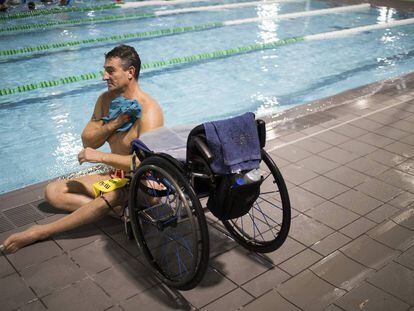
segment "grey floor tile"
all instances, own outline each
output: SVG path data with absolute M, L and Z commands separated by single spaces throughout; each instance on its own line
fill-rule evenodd
M 404 251 L 414 245 L 414 231 L 408 229 L 404 227 L 399 225 L 392 221 L 387 221 L 373 229 L 368 232 L 368 235 L 374 239 L 390 247 L 391 248 Z
M 356 138 L 366 134 L 368 131 L 355 126 L 348 124 L 346 124 L 334 129 L 333 130 L 333 131 L 344 135 L 352 138 Z
M 108 239 L 101 239 L 93 242 L 85 246 L 81 247 L 69 252 L 70 257 L 85 271 L 90 274 L 95 274 L 112 266 L 112 265 L 119 264 L 127 260 L 129 256 L 125 251 L 114 242 Z
M 414 146 L 407 144 L 406 144 L 399 142 L 395 142 L 383 148 L 391 152 L 398 154 L 407 158 L 413 157 L 414 155 Z
M 299 215 L 292 220 L 290 231 L 290 236 L 300 242 L 307 246 L 310 246 L 321 240 L 333 232 L 333 230 L 325 225 L 314 220 L 305 215 Z
M 345 165 L 351 168 L 364 174 L 372 176 L 376 176 L 380 174 L 389 169 L 389 167 L 369 159 L 366 157 L 361 157 L 348 163 Z
M 366 175 L 351 169 L 345 166 L 341 166 L 337 168 L 324 174 L 327 177 L 331 179 L 349 187 L 354 187 L 368 180 L 370 177 Z
M 376 134 L 371 132 L 357 138 L 358 140 L 372 145 L 380 148 L 388 145 L 394 142 L 394 140 L 381 135 Z
M 341 149 L 337 147 L 333 147 L 329 149 L 319 153 L 320 156 L 335 162 L 342 164 L 344 164 L 356 159 L 361 156 L 354 153 Z
M 374 198 L 383 202 L 387 202 L 399 195 L 403 190 L 388 184 L 376 179 L 371 179 L 357 186 L 356 189 Z
M 13 274 L 6 277 L 0 279 L 0 305 L 2 310 L 12 310 L 17 308 L 23 305 L 36 298 L 35 294 L 31 291 L 20 277 L 16 274 Z
M 254 298 L 250 295 L 240 288 L 237 289 L 220 298 L 216 301 L 206 306 L 201 309 L 203 311 L 223 311 L 236 310 L 252 301 Z
M 326 200 L 325 199 L 299 187 L 296 187 L 289 191 L 289 197 L 290 199 L 291 207 L 301 212 L 303 212 L 312 208 L 324 202 Z
M 210 258 L 213 258 L 225 252 L 238 246 L 238 243 L 237 243 L 231 238 L 227 235 L 222 232 L 223 231 L 218 230 L 212 226 L 209 226 L 210 248 Z
M 249 293 L 255 297 L 259 297 L 266 292 L 278 286 L 285 281 L 290 278 L 290 275 L 280 269 L 276 267 L 272 268 L 261 275 L 248 282 L 241 287 Z
M 276 290 L 287 300 L 292 302 L 303 310 L 321 310 L 336 301 L 340 297 L 345 294 L 345 291 L 339 289 L 332 286 L 332 285 L 321 279 L 308 270 L 307 270 L 287 281 Z
M 398 140 L 401 142 L 407 144 L 414 145 L 414 135 L 409 135 L 404 137 Z
M 394 116 L 395 115 L 386 114 L 379 112 L 368 116 L 367 117 L 367 118 L 375 122 L 377 122 L 386 125 L 396 121 L 400 120 L 399 118 Z
M 28 303 L 24 305 L 20 308 L 17 310 L 22 311 L 45 311 L 47 310 L 45 306 L 38 300 L 35 300 L 35 301 Z
M 161 311 L 180 310 L 193 310 L 194 308 L 183 297 L 162 285 L 160 285 L 151 288 L 120 303 L 121 309 L 126 311 L 147 310 Z
M 86 225 L 57 235 L 53 237 L 55 241 L 62 249 L 67 250 L 72 250 L 81 246 L 88 244 L 97 240 L 105 236 L 105 234 L 94 225 Z
M 43 300 L 48 308 L 52 310 L 63 310 L 61 311 L 71 310 L 75 311 L 82 310 L 103 310 L 107 309 L 113 305 L 113 303 L 109 297 L 95 284 L 89 279 L 85 279 L 85 280 L 43 298 Z
M 339 288 L 349 291 L 361 283 L 370 275 L 374 273 L 374 270 L 366 267 L 347 257 L 340 252 L 336 251 L 310 268 L 316 275 Z
M 337 163 L 321 157 L 317 155 L 313 155 L 305 159 L 298 161 L 297 164 L 316 173 L 321 174 L 334 169 L 338 167 L 340 165 Z
M 404 157 L 394 153 L 388 151 L 383 149 L 378 149 L 373 152 L 365 156 L 368 158 L 384 165 L 386 165 L 390 167 L 394 167 L 398 165 L 407 160 L 408 159 Z
M 340 308 L 334 304 L 329 305 L 326 309 L 325 307 L 324 311 L 342 311 L 344 310 Z
M 357 120 L 350 123 L 350 125 L 351 125 L 370 131 L 374 131 L 383 126 L 383 124 L 370 120 L 366 118 L 362 118 L 362 119 Z
M 332 228 L 337 230 L 345 226 L 359 218 L 360 216 L 330 201 L 328 201 L 306 212 L 306 214 L 312 218 L 317 220 L 323 223 Z
M 255 254 L 247 251 L 238 247 L 216 257 L 210 261 L 210 265 L 215 268 L 228 278 L 237 284 L 241 285 L 241 284 L 245 283 L 263 273 L 273 267 L 273 265 L 267 261 Z
M 299 142 L 298 141 L 295 145 L 300 148 L 310 152 L 313 153 L 318 153 L 331 147 L 333 147 L 331 145 L 327 143 L 309 136 L 308 138 L 304 139 Z
M 385 204 L 381 206 L 372 211 L 366 215 L 367 218 L 377 223 L 380 223 L 388 219 L 392 216 L 399 212 L 399 209 L 389 204 Z
M 255 300 L 242 309 L 245 311 L 259 311 L 257 310 L 264 311 L 300 311 L 300 309 L 282 297 L 276 290 L 272 290 L 259 298 Z
M 291 275 L 295 275 L 299 273 L 313 264 L 323 258 L 321 255 L 310 249 L 307 249 L 291 258 L 279 265 L 280 268 L 287 272 Z
M 401 120 L 394 122 L 389 125 L 393 127 L 407 132 L 414 133 L 413 123 L 405 120 Z
M 410 133 L 388 126 L 383 126 L 375 131 L 375 133 L 376 133 L 389 138 L 398 140 L 409 135 Z
M 338 183 L 332 180 L 322 176 L 319 176 L 301 185 L 305 189 L 326 199 L 331 199 L 336 196 L 350 189 L 349 188 Z
M 288 237 L 279 249 L 270 253 L 263 254 L 263 257 L 264 256 L 270 260 L 274 265 L 277 265 L 284 261 L 288 259 L 305 249 L 306 247 L 302 244 L 294 240 L 288 236 Z
M 349 137 L 338 133 L 331 130 L 324 132 L 315 136 L 314 138 L 321 140 L 332 145 L 335 145 L 340 144 L 349 140 L 350 139 Z
M 389 204 L 400 209 L 405 209 L 411 206 L 414 206 L 414 195 L 411 193 L 407 192 L 403 192 L 397 196 L 387 203 Z
M 40 297 L 44 296 L 62 288 L 70 285 L 87 277 L 85 273 L 65 255 L 53 258 L 35 266 L 30 267 L 21 271 L 21 274 L 25 281 L 36 293 Z
M 414 175 L 414 159 L 410 159 L 400 164 L 395 167 L 396 169 L 405 173 L 407 173 L 411 175 Z
M 201 308 L 234 290 L 237 286 L 232 282 L 213 269 L 208 269 L 203 279 L 196 288 L 188 291 L 182 291 L 181 293 L 184 298 L 190 303 L 197 308 Z
M 414 306 L 414 271 L 411 270 L 397 263 L 391 263 L 385 267 L 368 279 L 368 282 L 372 284 L 397 297 L 406 303 Z
M 372 228 L 376 225 L 376 223 L 364 217 L 360 217 L 360 218 L 343 228 L 339 231 L 342 233 L 353 239 L 354 239 L 363 234 Z
M 332 201 L 360 215 L 364 215 L 380 206 L 382 202 L 366 195 L 359 191 L 352 189 L 332 199 Z
M 277 150 L 271 152 L 272 158 L 274 157 L 272 156 L 276 156 L 276 160 L 279 156 L 280 157 L 290 162 L 296 162 L 307 157 L 311 155 L 312 154 L 302 149 L 299 149 L 291 146 L 287 146 L 282 148 L 276 149 Z
M 374 240 L 367 236 L 361 236 L 355 240 L 340 249 L 345 255 L 366 266 L 367 267 L 375 269 L 380 269 L 400 254 L 400 252 L 394 250 Z
M 341 144 L 337 146 L 344 150 L 363 156 L 368 154 L 371 153 L 377 149 L 377 148 L 371 145 L 361 142 L 355 140 L 351 140 Z
M 363 283 L 362 285 L 354 289 L 350 292 L 337 301 L 336 304 L 346 311 L 356 311 L 360 310 L 373 311 L 387 311 L 391 310 L 396 311 L 401 311 L 406 310 L 410 306 L 405 303 L 389 294 L 367 283 Z
M 44 261 L 53 257 L 60 256 L 63 252 L 57 245 L 54 241 L 50 240 L 44 240 L 36 243 L 25 247 L 21 249 L 16 253 L 7 255 L 8 258 L 17 270 L 21 270 L 27 267 L 38 264 Z
M 155 275 L 150 272 L 148 268 L 144 266 L 136 260 L 131 259 L 122 263 L 123 264 L 116 265 L 93 276 L 94 281 L 108 294 L 114 299 L 118 301 L 123 301 L 145 290 L 154 286 L 159 282 Z
M 286 166 L 281 169 L 281 172 L 285 180 L 289 181 L 297 185 L 299 185 L 306 181 L 307 181 L 317 176 L 317 174 L 308 169 L 301 166 L 295 164 L 291 164 L 291 165 Z
M 0 253 L 0 278 L 7 276 L 16 272 L 14 268 L 13 267 L 2 253 Z
M 124 231 L 119 231 L 119 232 L 111 234 L 110 233 L 110 238 L 113 240 L 121 247 L 130 255 L 134 257 L 140 258 L 144 256 L 143 255 L 140 249 L 137 244 L 137 243 L 135 239 L 129 240 L 126 235 Z
M 414 231 L 414 206 L 413 206 L 408 209 L 400 213 L 396 216 L 394 216 L 392 220 L 396 223 L 400 225 L 413 231 Z
M 348 237 L 344 235 L 339 232 L 335 232 L 318 242 L 314 244 L 311 248 L 317 252 L 325 256 L 329 255 L 333 252 L 346 244 L 352 240 Z
M 395 187 L 400 188 L 413 193 L 413 197 L 414 195 L 414 175 L 408 174 L 395 169 L 391 169 L 377 176 L 377 178 Z
M 409 268 L 414 271 L 414 246 L 409 249 L 403 252 L 395 261 L 408 268 Z
M 121 221 L 110 216 L 108 216 L 103 218 L 96 222 L 95 221 L 95 225 L 103 231 L 108 234 L 112 234 L 117 233 L 124 230 L 124 223 Z

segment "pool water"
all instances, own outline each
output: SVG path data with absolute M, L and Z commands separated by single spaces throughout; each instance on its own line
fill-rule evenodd
M 247 111 L 267 115 L 366 84 L 412 72 L 414 68 L 414 24 L 359 33 L 347 37 L 313 41 L 304 41 L 246 54 L 142 71 L 140 78 L 140 87 L 159 101 L 163 108 L 167 126 L 201 122 L 230 116 Z M 0 97 L 1 184 L 0 193 L 6 192 L 81 169 L 76 159 L 81 147 L 80 133 L 90 118 L 97 96 L 106 89 L 103 81 L 96 79 Z M 155 38 L 124 41 L 137 49 L 143 63 L 233 48 L 250 44 L 271 42 L 286 38 L 315 34 L 409 18 L 414 15 L 382 7 L 373 7 L 361 10 L 285 20 L 265 21 Z M 93 38 L 112 35 L 264 16 L 275 16 L 295 12 L 331 8 L 332 4 L 321 1 L 292 1 L 277 3 L 262 3 L 257 6 L 106 23 L 102 23 L 25 32 L 0 33 L 0 45 L 2 50 L 55 42 Z M 10 56 L 0 56 L 1 88 L 12 88 L 22 85 L 102 70 L 104 54 L 119 42 L 104 42 L 77 47 Z M 54 20 L 75 19 L 127 12 L 145 12 L 237 2 L 233 1 L 197 2 L 172 6 L 119 9 L 91 12 L 76 12 L 1 21 L 2 26 L 23 25 Z M 92 1 L 78 5 L 94 5 Z M 107 1 L 99 1 L 94 4 L 110 3 Z

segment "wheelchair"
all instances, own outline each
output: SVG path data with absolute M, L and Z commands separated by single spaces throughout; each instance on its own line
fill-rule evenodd
M 261 156 L 260 165 L 260 179 L 256 182 L 236 188 L 231 184 L 234 179 L 233 175 L 219 175 L 212 172 L 211 163 L 214 158 L 206 140 L 206 134 L 202 124 L 193 128 L 188 136 L 186 144 L 186 159 L 180 160 L 166 153 L 156 153 L 145 147 L 137 149 L 134 154 L 141 160 L 139 166 L 134 168 L 130 183 L 128 211 L 133 235 L 149 266 L 158 278 L 170 287 L 181 290 L 193 289 L 202 279 L 207 269 L 209 258 L 209 236 L 205 212 L 211 211 L 222 223 L 233 239 L 248 250 L 260 253 L 272 252 L 280 247 L 287 237 L 290 228 L 291 210 L 288 192 L 281 173 L 272 159 L 264 149 L 266 139 L 265 122 L 261 120 L 256 121 Z M 208 197 L 207 208 L 203 208 L 200 199 Z M 218 203 L 224 211 L 215 208 Z

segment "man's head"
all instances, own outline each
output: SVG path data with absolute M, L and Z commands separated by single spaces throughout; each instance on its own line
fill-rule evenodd
M 116 47 L 106 54 L 105 55 L 104 75 L 103 79 L 108 82 L 108 90 L 112 91 L 114 90 L 118 90 L 122 92 L 128 85 L 132 80 L 138 80 L 141 64 L 140 58 L 138 54 L 134 48 L 130 46 L 125 45 L 121 45 Z

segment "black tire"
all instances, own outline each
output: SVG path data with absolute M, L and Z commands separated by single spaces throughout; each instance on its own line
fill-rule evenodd
M 149 265 L 158 277 L 167 285 L 180 290 L 188 290 L 194 288 L 201 280 L 207 268 L 209 257 L 209 238 L 206 220 L 200 203 L 191 186 L 180 171 L 169 161 L 158 156 L 151 156 L 143 161 L 133 177 L 131 182 L 129 202 L 129 212 L 133 234 Z
M 291 214 L 290 202 L 285 182 L 278 168 L 266 151 L 262 150 L 262 159 L 260 169 L 264 177 L 264 181 L 261 186 L 260 195 L 247 214 L 238 218 L 223 221 L 224 226 L 239 244 L 252 251 L 263 253 L 271 252 L 277 249 L 283 244 L 287 237 L 290 228 Z

